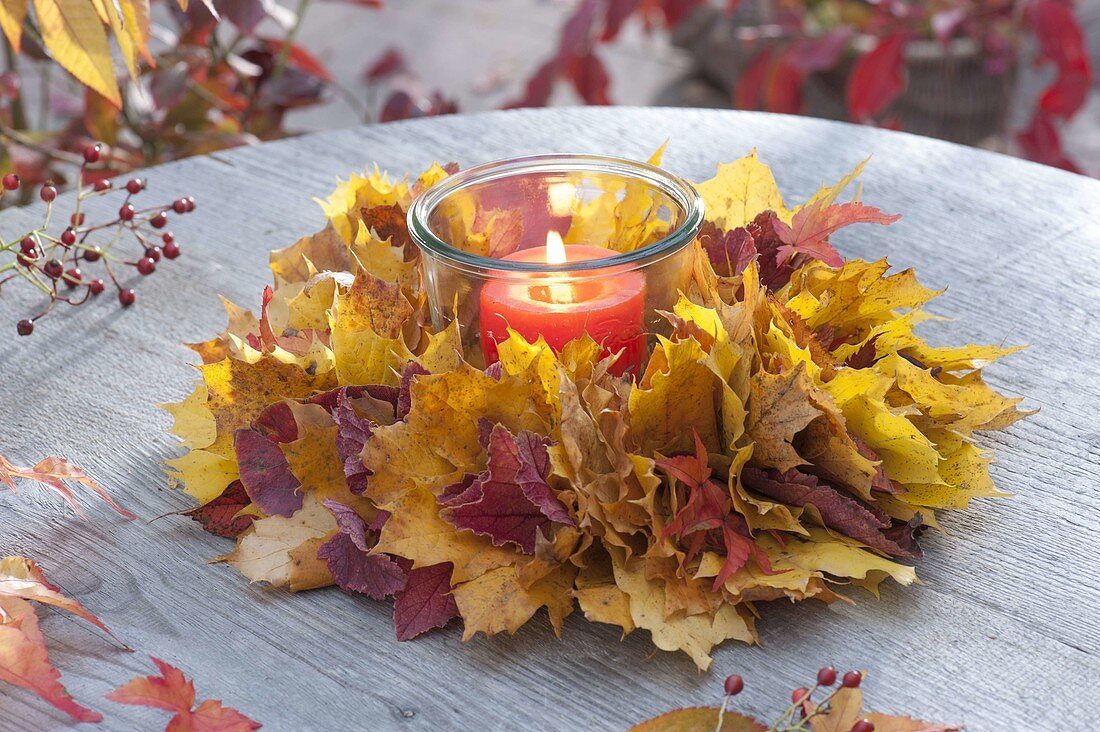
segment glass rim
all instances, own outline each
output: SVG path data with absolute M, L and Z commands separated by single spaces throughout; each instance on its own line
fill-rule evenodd
M 597 270 L 650 263 L 676 252 L 696 238 L 704 217 L 703 199 L 693 185 L 684 179 L 657 166 L 625 158 L 579 153 L 551 153 L 496 160 L 467 169 L 445 178 L 421 193 L 409 208 L 406 221 L 411 237 L 423 254 L 436 256 L 451 263 L 505 276 L 511 273 L 538 273 L 564 275 L 576 272 L 603 274 Z M 614 173 L 646 182 L 669 196 L 683 212 L 684 220 L 664 237 L 641 248 L 598 259 L 570 262 L 563 268 L 563 264 L 519 262 L 474 254 L 460 250 L 439 238 L 427 223 L 431 212 L 451 194 L 473 184 L 490 182 L 524 173 L 550 171 Z

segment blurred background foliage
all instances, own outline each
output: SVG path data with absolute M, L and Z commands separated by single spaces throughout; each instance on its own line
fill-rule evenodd
M 1 0 L 0 23 L 4 36 L 4 67 L 0 82 L 0 173 L 15 172 L 31 183 L 67 181 L 89 140 L 108 143 L 106 175 L 182 157 L 328 127 L 491 108 L 627 102 L 722 106 L 844 119 L 1000 149 L 1072 170 L 1082 169 L 1063 143 L 1063 131 L 1088 104 L 1095 80 L 1079 7 L 1069 0 L 420 0 L 160 0 Z

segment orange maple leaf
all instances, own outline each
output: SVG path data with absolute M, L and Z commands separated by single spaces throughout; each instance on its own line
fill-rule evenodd
M 105 696 L 109 699 L 122 704 L 153 707 L 176 713 L 165 729 L 177 732 L 249 732 L 262 726 L 234 709 L 222 706 L 220 700 L 205 700 L 195 707 L 196 694 L 193 682 L 185 677 L 181 670 L 151 655 L 151 659 L 158 669 L 161 675 L 137 677 Z

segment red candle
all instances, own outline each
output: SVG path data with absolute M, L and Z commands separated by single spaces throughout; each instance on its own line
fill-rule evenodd
M 557 352 L 566 344 L 586 333 L 603 347 L 604 355 L 621 353 L 611 370 L 613 374 L 638 373 L 647 354 L 644 318 L 645 280 L 642 273 L 586 270 L 583 277 L 573 281 L 567 281 L 566 267 L 561 273 L 511 273 L 508 279 L 491 279 L 483 286 L 480 296 L 480 323 L 481 343 L 488 365 L 499 361 L 497 344 L 507 339 L 509 326 L 532 343 L 540 336 Z M 605 258 L 616 254 L 612 250 L 586 245 L 564 245 L 559 234 L 551 230 L 547 236 L 547 248 L 531 248 L 515 252 L 502 259 L 506 261 L 560 264 Z

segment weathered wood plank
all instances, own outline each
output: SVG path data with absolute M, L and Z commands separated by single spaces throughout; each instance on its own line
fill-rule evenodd
M 1012 159 L 902 134 L 790 117 L 704 111 L 574 109 L 445 118 L 327 133 L 162 166 L 153 172 L 150 197 L 194 193 L 200 211 L 172 224 L 185 253 L 141 285 L 138 307 L 121 313 L 108 301 L 46 320 L 33 338 L 16 339 L 13 324 L 30 306 L 19 298 L 0 297 L 0 452 L 27 460 L 58 451 L 88 465 L 141 520 L 125 523 L 97 508 L 92 521 L 81 525 L 52 497 L 32 489 L 0 497 L 0 550 L 34 555 L 66 589 L 79 597 L 139 653 L 124 654 L 78 621 L 45 611 L 43 624 L 66 682 L 78 699 L 106 712 L 110 729 L 154 729 L 162 714 L 106 703 L 101 694 L 148 667 L 144 654 L 155 653 L 196 675 L 200 694 L 220 697 L 275 729 L 616 729 L 681 703 L 713 703 L 725 673 L 746 674 L 745 709 L 766 716 L 823 662 L 871 670 L 869 697 L 876 707 L 947 721 L 965 721 L 971 730 L 1080 729 L 1079 709 L 1100 672 L 1100 581 L 1094 564 L 1100 551 L 1100 391 L 1095 382 L 1100 343 L 1094 332 L 1100 301 L 1100 182 Z M 614 629 L 570 617 L 562 641 L 537 622 L 514 637 L 461 643 L 457 627 L 403 644 L 393 640 L 390 607 L 330 591 L 296 595 L 249 586 L 230 569 L 203 563 L 227 547 L 181 517 L 151 518 L 189 505 L 188 497 L 166 488 L 158 463 L 175 452 L 155 403 L 180 398 L 193 379 L 181 341 L 206 338 L 223 324 L 217 292 L 254 308 L 266 280 L 266 252 L 320 227 L 322 216 L 309 197 L 326 194 L 336 178 L 375 160 L 394 171 L 414 170 L 435 159 L 471 164 L 514 154 L 574 149 L 642 158 L 670 135 L 667 167 L 698 180 L 755 145 L 794 200 L 874 154 L 865 176 L 866 200 L 905 217 L 891 229 L 858 228 L 840 237 L 843 253 L 915 267 L 929 286 L 950 287 L 935 311 L 955 319 L 930 329 L 942 341 L 1031 343 L 1033 348 L 990 369 L 990 381 L 1044 411 L 983 443 L 996 450 L 995 479 L 1018 496 L 945 517 L 948 535 L 929 537 L 919 588 L 885 588 L 882 602 L 862 601 L 857 607 L 776 604 L 763 610 L 762 648 L 727 646 L 717 651 L 714 674 L 700 677 L 685 656 L 657 653 L 640 632 L 619 643 Z M 0 730 L 63 729 L 66 719 L 23 691 L 0 689 Z M 14 210 L 0 217 L 4 232 L 31 216 Z

